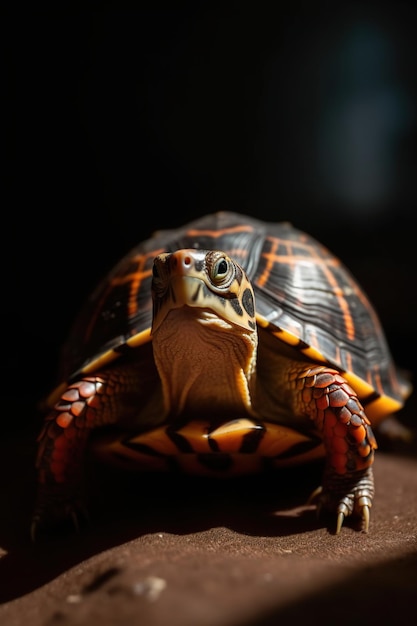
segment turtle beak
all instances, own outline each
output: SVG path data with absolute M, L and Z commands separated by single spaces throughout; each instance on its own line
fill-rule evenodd
M 156 331 L 171 310 L 187 306 L 199 306 L 199 294 L 205 286 L 201 276 L 201 272 L 198 268 L 204 264 L 204 253 L 197 250 L 180 250 L 173 253 L 164 253 L 157 256 L 154 261 L 152 286 L 153 308 L 153 314 L 152 333 Z

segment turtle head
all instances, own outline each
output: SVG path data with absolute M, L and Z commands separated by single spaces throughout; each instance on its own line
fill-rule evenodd
M 222 251 L 191 249 L 184 249 L 171 253 L 160 254 L 154 259 L 152 284 L 153 310 L 152 340 L 155 361 L 162 380 L 167 412 L 188 412 L 193 414 L 216 413 L 220 411 L 241 413 L 245 409 L 250 411 L 250 398 L 249 383 L 255 370 L 257 342 L 254 293 L 250 282 L 243 268 Z
M 154 258 L 152 287 L 153 305 L 153 333 L 158 328 L 172 310 L 186 306 L 198 309 L 194 317 L 203 323 L 224 324 L 236 326 L 252 332 L 256 331 L 254 292 L 250 282 L 243 268 L 222 251 L 185 249 L 170 253 L 163 253 Z

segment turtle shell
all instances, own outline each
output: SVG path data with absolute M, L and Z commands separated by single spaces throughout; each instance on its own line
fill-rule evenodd
M 377 314 L 360 286 L 341 261 L 315 239 L 286 222 L 268 223 L 238 213 L 220 212 L 202 217 L 178 229 L 161 230 L 135 247 L 124 257 L 91 295 L 76 322 L 62 354 L 62 383 L 48 399 L 53 404 L 65 386 L 81 374 L 92 373 L 113 360 L 151 340 L 152 310 L 151 286 L 153 258 L 158 254 L 184 248 L 193 248 L 222 250 L 235 259 L 245 270 L 254 287 L 258 325 L 272 333 L 277 339 L 277 351 L 281 341 L 290 345 L 309 361 L 337 368 L 356 391 L 372 423 L 401 408 L 410 387 L 395 367 Z

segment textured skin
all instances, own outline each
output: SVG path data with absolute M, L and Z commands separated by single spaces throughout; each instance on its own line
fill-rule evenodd
M 344 474 L 367 468 L 373 463 L 374 451 L 377 447 L 370 423 L 354 391 L 337 371 L 319 366 L 307 370 L 297 375 L 292 382 L 301 393 L 295 395 L 295 411 L 306 414 L 313 420 L 318 431 L 322 435 L 327 453 L 327 467 L 336 474 Z
M 369 530 L 369 514 L 374 494 L 374 485 L 372 467 L 377 444 L 370 423 L 356 394 L 337 371 L 321 367 L 315 367 L 298 374 L 294 381 L 297 388 L 301 389 L 301 395 L 296 395 L 301 411 L 307 413 L 314 422 L 323 439 L 326 451 L 326 464 L 322 487 L 318 500 L 319 507 L 338 514 L 336 532 L 340 532 L 344 518 L 354 513 L 362 518 L 364 530 Z
M 45 517 L 52 523 L 73 515 L 75 520 L 83 506 L 84 497 L 83 490 L 83 457 L 89 434 L 94 427 L 114 422 L 117 416 L 117 402 L 115 402 L 115 393 L 117 386 L 109 376 L 89 376 L 70 385 L 54 408 L 47 417 L 39 437 L 39 445 L 37 459 L 39 490 L 33 521 L 34 527 Z

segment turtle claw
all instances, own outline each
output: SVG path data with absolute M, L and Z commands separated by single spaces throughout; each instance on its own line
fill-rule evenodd
M 346 518 L 350 516 L 360 517 L 362 524 L 362 531 L 366 533 L 369 531 L 370 517 L 370 510 L 374 493 L 372 468 L 367 468 L 367 470 L 348 477 L 340 476 L 330 473 L 325 478 L 325 487 L 321 486 L 313 491 L 308 500 L 308 504 L 312 504 L 316 503 L 318 517 L 321 517 L 324 511 L 337 514 L 336 523 L 335 534 L 339 535 Z
M 54 517 L 50 518 L 43 515 L 36 514 L 33 516 L 30 528 L 30 537 L 32 542 L 36 542 L 40 534 L 67 524 L 68 522 L 72 530 L 78 533 L 81 531 L 81 526 L 85 524 L 89 524 L 91 520 L 87 510 L 83 508 L 79 507 L 68 511 L 66 515 L 59 518 Z
M 71 511 L 70 517 L 74 528 L 77 533 L 80 531 L 80 526 L 79 522 L 78 517 L 75 511 Z
M 316 503 L 317 503 L 317 511 L 319 512 L 320 508 L 321 510 L 320 503 L 320 496 L 323 490 L 323 486 L 318 486 L 310 495 L 307 501 L 307 505 L 312 505 Z
M 38 535 L 39 525 L 39 521 L 37 517 L 33 517 L 30 528 L 30 538 L 33 544 L 34 543 L 35 543 L 37 539 Z
M 59 527 L 70 526 L 76 533 L 80 532 L 82 525 L 90 523 L 90 517 L 83 500 L 79 495 L 66 498 L 61 494 L 57 493 L 50 489 L 40 491 L 30 527 L 30 536 L 32 541 L 35 542 L 40 534 Z
M 345 516 L 343 512 L 339 512 L 337 517 L 337 521 L 335 534 L 339 534 L 341 530 L 345 517 Z
M 363 505 L 361 513 L 362 512 L 363 527 L 362 531 L 366 533 L 369 531 L 370 515 L 370 506 L 367 505 Z
M 78 534 L 81 530 L 81 525 L 90 524 L 91 520 L 90 515 L 87 509 L 83 506 L 79 505 L 76 509 L 72 509 L 69 514 L 69 517 L 72 523 L 73 528 Z
M 370 515 L 370 510 L 371 504 L 365 502 L 361 505 L 359 502 L 355 504 L 362 521 L 362 531 L 366 533 L 369 531 Z M 347 516 L 351 514 L 344 503 L 339 506 L 337 518 L 336 529 L 335 534 L 340 534 L 341 529 L 344 521 Z

